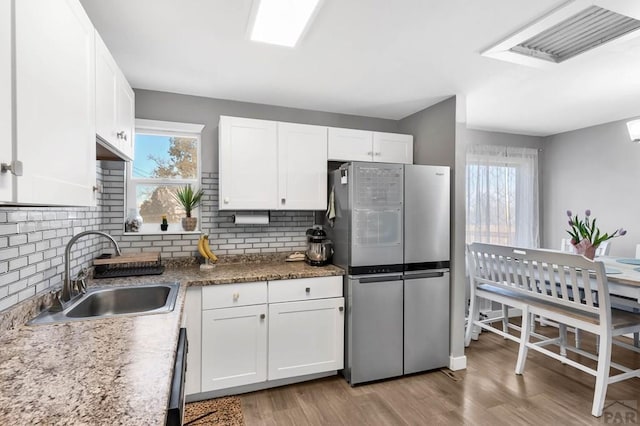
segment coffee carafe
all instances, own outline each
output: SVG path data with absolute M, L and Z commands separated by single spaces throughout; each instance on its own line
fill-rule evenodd
M 309 265 L 316 266 L 323 266 L 330 263 L 333 252 L 333 244 L 331 240 L 327 239 L 327 234 L 321 226 L 315 226 L 312 228 L 308 229 L 306 233 L 307 239 L 307 249 L 305 253 L 305 260 Z

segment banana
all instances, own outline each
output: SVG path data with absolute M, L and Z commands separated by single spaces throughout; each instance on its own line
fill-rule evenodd
M 206 259 L 204 260 L 208 259 L 208 255 L 204 248 L 204 235 L 203 235 L 199 238 L 198 243 L 198 252 Z
M 203 236 L 203 243 L 202 245 L 205 252 L 208 258 L 215 264 L 218 260 L 217 256 L 211 251 L 209 244 L 208 235 L 206 234 L 204 235 Z

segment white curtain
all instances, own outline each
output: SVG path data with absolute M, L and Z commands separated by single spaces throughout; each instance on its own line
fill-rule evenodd
M 466 243 L 482 242 L 523 247 L 539 247 L 538 167 L 538 149 L 487 145 L 472 145 L 468 149 L 466 159 Z

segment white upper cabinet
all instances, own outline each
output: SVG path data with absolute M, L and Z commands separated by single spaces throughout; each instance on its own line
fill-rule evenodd
M 13 136 L 12 127 L 12 121 L 13 117 L 12 108 L 12 97 L 11 82 L 12 78 L 11 55 L 12 48 L 11 41 L 12 20 L 11 11 L 11 2 L 3 0 L 0 4 L 0 163 L 4 163 L 9 164 L 12 160 L 12 140 Z M 8 202 L 12 201 L 12 194 L 13 174 L 9 172 L 0 173 L 0 201 Z
M 335 128 L 328 128 L 328 159 L 334 161 L 372 161 L 373 157 L 373 150 L 372 146 L 373 140 L 373 134 L 369 131 Z
M 373 151 L 374 161 L 379 162 L 413 164 L 413 135 L 373 132 Z
M 413 136 L 409 135 L 358 130 L 337 128 L 329 128 L 328 137 L 328 159 L 331 161 L 355 161 L 401 163 L 413 164 Z
M 222 116 L 220 120 L 219 131 L 219 209 L 227 210 L 323 210 L 326 206 L 327 156 L 327 136 L 326 127 Z
M 12 159 L 22 162 L 23 176 L 15 177 L 16 185 L 13 197 L 15 202 L 51 205 L 95 205 L 94 189 L 96 176 L 95 111 L 95 56 L 94 29 L 78 0 L 31 0 L 15 2 L 15 71 L 16 93 L 14 109 L 16 126 L 16 141 Z
M 278 193 L 277 150 L 277 123 L 271 121 L 221 116 L 219 126 L 219 210 L 274 210 L 278 207 L 277 202 Z
M 135 114 L 134 93 L 124 77 L 108 49 L 97 32 L 95 36 L 96 88 L 96 134 L 99 139 L 99 143 L 109 151 L 98 149 L 98 158 L 110 159 L 119 158 L 130 161 L 133 157 L 133 141 Z
M 279 209 L 298 210 L 322 210 L 326 208 L 327 176 L 327 127 L 287 123 L 278 123 L 278 167 L 279 171 L 278 190 Z

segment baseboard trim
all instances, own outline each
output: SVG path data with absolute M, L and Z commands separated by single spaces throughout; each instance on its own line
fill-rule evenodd
M 453 371 L 456 371 L 466 369 L 467 365 L 467 358 L 465 355 L 457 357 L 450 356 L 449 359 L 449 369 Z
M 274 380 L 229 388 L 186 395 L 185 400 L 188 402 L 200 401 L 225 396 L 236 395 L 281 386 L 337 375 L 337 371 L 326 372 L 313 374 L 283 379 Z

